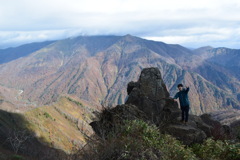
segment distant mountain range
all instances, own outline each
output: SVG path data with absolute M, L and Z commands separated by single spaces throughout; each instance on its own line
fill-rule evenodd
M 137 80 L 142 68 L 149 67 L 158 67 L 163 75 L 163 78 L 172 96 L 177 92 L 177 84 L 182 83 L 190 86 L 191 113 L 198 114 L 224 109 L 240 109 L 240 50 L 221 48 L 204 47 L 193 50 L 188 49 L 179 45 L 166 44 L 162 42 L 151 41 L 128 35 L 124 36 L 83 36 L 56 41 L 29 44 L 15 48 L 0 50 L 0 95 L 3 101 L 13 104 L 13 99 L 15 99 L 14 104 L 22 104 L 18 108 L 29 106 L 36 106 L 50 103 L 57 100 L 62 95 L 67 95 L 76 96 L 80 99 L 89 102 L 89 104 L 98 106 L 102 104 L 107 105 L 123 104 L 127 95 L 126 87 L 128 82 Z M 13 94 L 12 98 L 7 95 Z
M 0 64 L 9 62 L 10 61 L 26 56 L 46 46 L 54 42 L 55 41 L 47 41 L 45 42 L 39 42 L 27 44 L 17 47 L 14 48 L 0 49 Z

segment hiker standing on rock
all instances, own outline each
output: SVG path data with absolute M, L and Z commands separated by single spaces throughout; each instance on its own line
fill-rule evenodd
M 182 112 L 182 118 L 181 122 L 185 123 L 185 125 L 188 121 L 189 109 L 189 99 L 188 97 L 189 87 L 183 88 L 183 85 L 182 84 L 178 84 L 178 86 L 177 86 L 179 90 L 174 97 L 174 99 L 176 102 L 178 98 L 179 98 L 181 110 Z

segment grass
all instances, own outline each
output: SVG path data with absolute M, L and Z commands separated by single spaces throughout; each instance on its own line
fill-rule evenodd
M 76 103 L 73 99 L 69 100 L 71 98 L 61 97 L 58 102 L 53 105 L 49 106 L 45 106 L 34 109 L 25 113 L 25 116 L 30 123 L 29 128 L 35 132 L 38 137 L 41 137 L 42 141 L 43 141 L 51 146 L 61 149 L 69 153 L 73 150 L 73 148 L 77 149 L 81 146 L 76 146 L 76 141 L 82 144 L 86 144 L 85 135 L 81 133 L 80 128 L 87 132 L 91 132 L 91 127 L 87 125 L 90 121 L 90 119 L 85 117 L 86 111 L 77 106 L 81 103 Z M 70 119 L 70 118 L 76 119 L 78 121 L 74 124 Z M 84 125 L 76 123 L 79 121 L 84 122 Z M 91 113 L 87 113 L 88 115 L 93 114 Z

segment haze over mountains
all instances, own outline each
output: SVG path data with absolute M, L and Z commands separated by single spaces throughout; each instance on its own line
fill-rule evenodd
M 200 114 L 221 109 L 240 109 L 240 50 L 221 48 L 204 47 L 194 50 L 190 50 L 179 45 L 166 44 L 162 42 L 151 41 L 128 35 L 124 36 L 83 36 L 56 41 L 39 43 L 28 44 L 24 46 L 8 49 L 0 50 L 0 103 L 4 103 L 10 106 L 5 108 L 13 110 L 17 104 L 18 109 L 32 107 L 50 103 L 58 100 L 61 95 L 68 95 L 75 96 L 84 101 L 92 105 L 108 105 L 123 104 L 127 95 L 126 87 L 128 82 L 137 80 L 142 69 L 146 67 L 158 67 L 163 75 L 163 78 L 172 96 L 177 92 L 177 84 L 182 83 L 190 86 L 191 90 L 190 92 L 191 110 L 193 114 Z

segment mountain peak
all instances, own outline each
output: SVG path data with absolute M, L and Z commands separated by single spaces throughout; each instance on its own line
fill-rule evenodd
M 202 50 L 200 51 L 206 50 L 215 49 L 211 46 L 205 46 L 195 49 L 195 51 Z
M 123 40 L 125 40 L 129 42 L 133 42 L 141 39 L 141 38 L 128 34 L 124 36 L 123 35 Z
M 127 34 L 122 37 L 135 37 L 131 35 L 131 34 Z

